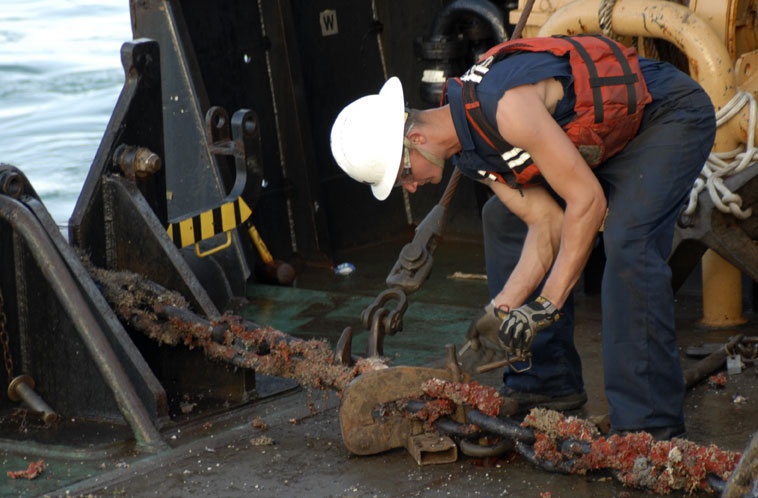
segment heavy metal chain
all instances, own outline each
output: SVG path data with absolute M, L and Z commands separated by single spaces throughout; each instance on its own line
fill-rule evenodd
M 4 302 L 2 292 L 0 290 L 0 342 L 2 343 L 4 364 L 8 377 L 9 385 L 13 378 L 13 364 L 10 347 L 8 334 L 6 329 L 7 319 L 4 309 Z

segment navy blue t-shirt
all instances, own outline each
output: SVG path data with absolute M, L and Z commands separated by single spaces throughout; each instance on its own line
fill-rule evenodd
M 560 126 L 564 126 L 575 117 L 574 107 L 575 103 L 574 83 L 568 58 L 542 52 L 530 53 L 523 52 L 514 54 L 493 65 L 476 88 L 478 98 L 485 116 L 492 125 L 496 128 L 496 114 L 498 102 L 507 89 L 526 84 L 531 84 L 554 77 L 563 84 L 564 96 L 557 104 L 553 116 Z M 455 128 L 462 147 L 461 153 L 453 157 L 452 162 L 465 175 L 475 179 L 482 179 L 481 171 L 509 172 L 508 167 L 497 152 L 490 147 L 477 132 L 472 129 L 466 118 L 463 106 L 461 85 L 453 79 L 449 79 L 447 88 L 446 97 L 450 107 Z M 682 74 L 679 70 L 667 63 L 639 57 L 640 67 L 653 100 L 645 110 L 655 108 L 667 95 L 681 87 L 681 78 L 672 78 L 673 72 Z M 692 91 L 696 90 L 699 86 L 693 82 Z

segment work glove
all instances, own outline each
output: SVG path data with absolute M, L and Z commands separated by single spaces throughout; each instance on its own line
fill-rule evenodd
M 491 301 L 471 323 L 466 335 L 466 341 L 460 351 L 460 357 L 463 369 L 472 373 L 479 366 L 503 359 L 505 355 L 505 346 L 498 337 L 503 320 L 508 313 L 496 308 Z
M 509 312 L 500 326 L 498 338 L 506 351 L 515 356 L 524 356 L 528 353 L 536 333 L 559 320 L 560 314 L 557 308 L 546 298 L 540 296 L 535 299 Z

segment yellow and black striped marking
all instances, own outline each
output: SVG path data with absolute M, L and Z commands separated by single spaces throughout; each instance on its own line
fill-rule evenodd
M 170 223 L 167 229 L 167 234 L 177 247 L 181 249 L 238 227 L 250 217 L 252 211 L 242 198 L 239 198 L 180 221 Z

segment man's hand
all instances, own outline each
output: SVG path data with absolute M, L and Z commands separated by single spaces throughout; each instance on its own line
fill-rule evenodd
M 473 321 L 467 334 L 467 338 L 470 342 L 470 346 L 472 350 L 477 351 L 481 349 L 496 351 L 505 351 L 505 346 L 499 338 L 499 332 L 507 313 L 497 308 L 490 302 L 484 309 L 483 313 Z
M 505 355 L 505 346 L 499 338 L 500 328 L 507 313 L 496 308 L 491 301 L 472 322 L 466 336 L 467 341 L 459 353 L 463 369 L 472 373 L 479 366 L 503 359 Z
M 544 329 L 558 320 L 560 316 L 558 309 L 546 298 L 540 296 L 533 300 L 509 312 L 500 327 L 498 339 L 510 355 L 521 356 L 527 354 L 537 332 Z

